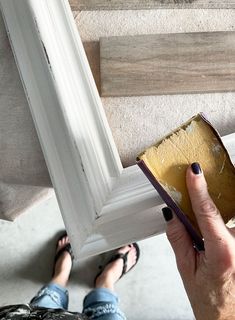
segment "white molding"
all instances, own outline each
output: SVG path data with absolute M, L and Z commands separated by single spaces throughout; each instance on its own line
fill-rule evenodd
M 66 227 L 70 237 L 75 256 L 81 258 L 100 253 L 133 241 L 139 240 L 163 232 L 165 224 L 160 213 L 160 207 L 163 203 L 159 196 L 136 165 L 123 170 L 119 157 L 85 53 L 70 7 L 66 0 L 0 0 L 1 8 L 26 94 L 34 121 Z M 235 133 L 223 138 L 228 147 L 235 162 Z

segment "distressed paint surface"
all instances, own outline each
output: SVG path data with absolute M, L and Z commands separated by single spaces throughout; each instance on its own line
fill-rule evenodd
M 221 9 L 219 8 L 227 9 L 231 9 L 235 8 L 235 1 L 231 0 L 222 1 L 216 0 L 212 1 L 208 0 L 110 0 L 69 0 L 70 4 L 73 10 L 118 10 L 153 9 L 180 9 L 178 8 L 184 9 L 188 8 L 205 9 L 209 8 L 210 9 Z

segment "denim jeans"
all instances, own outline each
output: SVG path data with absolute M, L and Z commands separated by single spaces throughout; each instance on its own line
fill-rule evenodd
M 89 319 L 108 320 L 126 320 L 125 316 L 118 306 L 119 299 L 117 295 L 113 292 L 108 289 L 104 288 L 96 288 L 89 293 L 85 298 L 83 304 L 83 313 L 87 315 Z M 68 309 L 68 304 L 69 298 L 67 289 L 56 284 L 50 283 L 42 288 L 32 300 L 29 305 L 54 309 Z

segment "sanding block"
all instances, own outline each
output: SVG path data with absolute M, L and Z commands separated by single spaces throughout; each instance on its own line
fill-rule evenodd
M 179 218 L 184 224 L 191 236 L 195 244 L 199 249 L 203 247 L 203 240 L 193 211 L 191 205 L 186 185 L 186 170 L 188 166 L 194 162 L 198 162 L 202 169 L 207 182 L 210 195 L 220 212 L 226 224 L 235 214 L 235 168 L 218 132 L 201 112 L 192 118 L 158 142 L 141 153 L 137 158 L 137 163 L 167 205 L 172 208 Z

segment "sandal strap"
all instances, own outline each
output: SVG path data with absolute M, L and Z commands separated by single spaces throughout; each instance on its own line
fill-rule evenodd
M 122 273 L 120 278 L 126 273 L 127 267 L 127 263 L 129 251 L 124 254 L 122 253 L 118 253 L 113 256 L 109 261 L 108 264 L 113 262 L 119 259 L 122 259 L 123 261 L 123 266 Z
M 55 254 L 54 264 L 56 264 L 56 263 L 59 258 L 64 252 L 68 252 L 70 255 L 73 263 L 74 258 L 73 251 L 72 253 L 72 248 L 70 243 L 68 243 L 68 244 L 58 251 L 56 255 Z
M 100 270 L 96 276 L 94 280 L 94 284 L 96 283 L 96 279 L 100 276 L 103 271 L 108 264 L 113 262 L 119 259 L 122 259 L 123 261 L 123 266 L 122 273 L 119 279 L 123 277 L 123 275 L 124 275 L 128 272 L 133 268 L 134 268 L 138 261 L 140 256 L 140 251 L 139 247 L 137 243 L 133 243 L 134 248 L 135 246 L 136 251 L 137 259 L 135 264 L 127 271 L 127 264 L 129 251 L 124 254 L 122 253 L 118 253 L 114 254 L 111 258 L 104 266 L 99 266 Z

